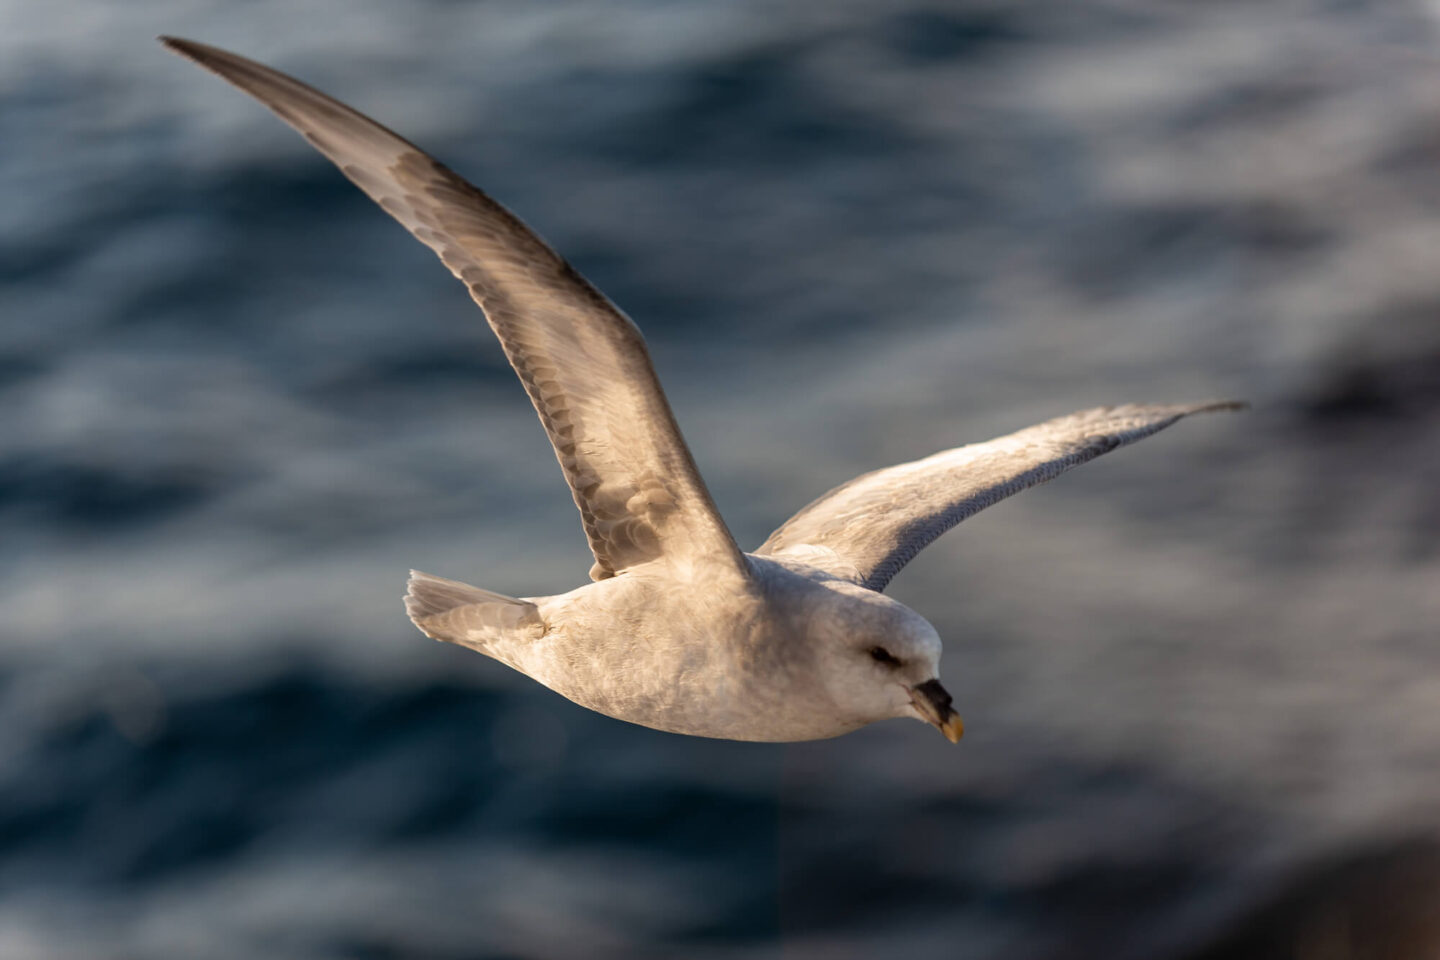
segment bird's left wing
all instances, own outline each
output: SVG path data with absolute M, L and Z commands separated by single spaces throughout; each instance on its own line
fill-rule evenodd
M 944 451 L 924 459 L 871 472 L 831 490 L 798 512 L 768 538 L 755 553 L 793 558 L 877 591 L 883 590 L 897 572 L 921 550 L 947 530 L 985 507 L 1118 447 L 1149 436 L 1194 413 L 1242 408 L 1242 403 L 1218 402 L 1187 405 L 1129 405 L 1092 409 L 1057 418 L 994 440 Z
M 508 210 L 412 144 L 349 107 L 278 71 L 215 47 L 164 36 L 161 42 L 259 100 L 300 133 L 360 188 L 441 258 L 481 307 L 540 416 L 570 487 L 595 559 L 590 575 L 598 581 L 654 559 L 749 577 L 749 567 L 714 506 L 669 408 L 637 327 Z

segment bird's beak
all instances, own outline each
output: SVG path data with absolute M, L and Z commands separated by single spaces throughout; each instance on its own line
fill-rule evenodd
M 924 719 L 936 727 L 952 743 L 958 742 L 964 733 L 963 721 L 951 707 L 952 698 L 936 678 L 910 688 L 912 703 Z

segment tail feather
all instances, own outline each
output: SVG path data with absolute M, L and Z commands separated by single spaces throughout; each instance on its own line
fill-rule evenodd
M 404 600 L 408 616 L 422 632 L 434 639 L 471 646 L 528 628 L 543 632 L 543 621 L 534 603 L 485 590 L 463 583 L 412 570 Z
M 446 579 L 411 569 L 405 601 L 407 612 L 412 618 L 428 616 L 444 612 L 459 606 L 475 603 L 503 603 L 527 606 L 533 606 L 526 601 L 482 589 L 462 582 Z

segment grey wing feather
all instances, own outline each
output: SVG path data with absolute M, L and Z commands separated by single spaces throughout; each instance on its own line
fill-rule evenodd
M 830 491 L 801 510 L 773 533 L 755 553 L 788 556 L 880 592 L 918 552 L 956 524 L 988 506 L 1116 448 L 1154 434 L 1192 413 L 1243 408 L 1243 403 L 1217 402 L 1187 405 L 1129 405 L 1091 409 L 1057 418 L 997 439 L 943 451 L 927 458 L 867 473 Z
M 488 196 L 396 134 L 303 83 L 253 61 L 207 45 L 162 36 L 161 42 L 258 99 L 299 132 L 379 205 L 440 256 L 481 307 L 540 416 L 573 494 L 595 561 L 590 576 L 599 580 L 654 559 L 727 565 L 744 575 L 749 568 L 714 506 L 656 378 L 641 334 L 631 321 L 512 214 Z

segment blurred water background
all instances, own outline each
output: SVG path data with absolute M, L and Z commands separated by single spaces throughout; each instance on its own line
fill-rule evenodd
M 0 16 L 0 958 L 956 957 L 963 958 L 1437 957 L 1440 939 L 1440 5 L 1417 0 L 1205 3 L 832 0 L 821 2 L 250 0 L 2 0 Z M 482 657 L 423 639 L 398 602 L 410 566 L 515 594 L 559 592 L 581 583 L 590 562 L 571 502 L 534 414 L 474 306 L 444 268 L 272 115 L 152 42 L 162 31 L 222 45 L 291 71 L 399 129 L 519 212 L 638 321 L 715 499 L 746 547 L 823 489 L 863 471 L 1102 402 L 1248 398 L 1254 412 L 1192 421 L 971 519 L 921 555 L 890 588 L 947 638 L 943 674 L 971 730 L 957 749 L 917 723 L 896 722 L 823 744 L 751 745 L 677 738 L 592 715 Z

